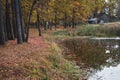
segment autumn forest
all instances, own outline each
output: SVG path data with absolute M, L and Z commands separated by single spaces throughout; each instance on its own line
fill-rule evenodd
M 27 42 L 28 40 L 29 35 L 29 31 L 30 23 L 33 23 L 38 22 L 38 27 L 40 32 L 40 25 L 45 26 L 46 22 L 48 22 L 52 25 L 50 26 L 55 26 L 55 30 L 58 23 L 59 25 L 63 20 L 64 28 L 66 28 L 68 23 L 72 23 L 72 27 L 74 28 L 75 27 L 75 23 L 79 22 L 83 22 L 91 16 L 97 14 L 97 13 L 102 11 L 102 10 L 105 6 L 105 1 L 103 0 L 83 0 L 4 0 L 6 1 L 1 0 L 0 5 L 0 35 L 0 42 L 1 44 L 5 44 L 8 40 L 11 40 L 17 38 L 17 43 L 20 44 L 23 42 Z M 46 30 L 46 27 L 43 28 Z M 41 36 L 41 31 L 40 34 Z
M 119 64 L 120 66 L 120 26 L 119 28 L 120 22 L 120 0 L 0 0 L 0 80 L 99 80 L 97 79 L 105 80 L 112 80 L 99 76 L 98 74 L 97 78 L 94 77 L 97 72 L 101 71 L 107 68 L 113 67 L 117 67 L 117 65 L 120 70 Z M 114 76 L 113 79 L 117 80 Z M 110 75 L 112 75 L 112 71 L 111 73 Z M 117 74 L 120 75 L 120 73 Z

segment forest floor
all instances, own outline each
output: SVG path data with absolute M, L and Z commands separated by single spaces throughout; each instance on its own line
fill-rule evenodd
M 41 37 L 37 36 L 37 33 L 33 30 L 31 31 L 32 35 L 30 35 L 29 42 L 27 43 L 20 44 L 18 45 L 16 40 L 14 40 L 8 41 L 6 45 L 4 46 L 0 46 L 0 80 L 2 79 L 3 80 L 3 77 L 8 78 L 6 77 L 15 76 L 20 76 L 21 73 L 24 73 L 25 70 L 20 70 L 24 68 L 21 67 L 31 65 L 33 61 L 31 60 L 36 60 L 46 55 L 48 50 L 46 52 L 46 50 L 49 46 L 49 44 L 45 43 L 45 41 L 43 37 Z

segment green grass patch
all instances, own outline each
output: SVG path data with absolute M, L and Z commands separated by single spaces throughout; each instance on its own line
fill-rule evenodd
M 55 31 L 51 34 L 54 35 L 68 35 L 68 31 L 67 30 L 63 30 L 61 31 Z
M 75 29 L 71 30 L 68 30 L 56 31 L 51 34 L 54 36 L 60 36 L 58 35 L 65 36 L 73 37 L 78 36 L 87 36 L 102 37 L 119 37 L 120 35 L 120 27 L 119 26 L 111 25 L 113 26 L 107 25 L 108 26 L 102 25 L 96 24 L 98 25 L 94 24 L 87 24 L 85 25 L 79 26 Z

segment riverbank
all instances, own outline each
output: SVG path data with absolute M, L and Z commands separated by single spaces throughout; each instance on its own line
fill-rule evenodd
M 3 80 L 10 80 L 8 79 L 15 80 L 24 80 L 22 79 L 29 80 L 81 80 L 85 78 L 86 76 L 86 71 L 82 70 L 77 66 L 75 62 L 70 61 L 66 59 L 65 58 L 62 54 L 62 52 L 58 46 L 53 42 L 50 42 L 46 41 L 45 37 L 41 37 L 37 36 L 36 29 L 34 29 L 31 31 L 32 35 L 30 35 L 29 42 L 27 43 L 21 44 L 23 45 L 18 45 L 16 44 L 16 40 L 12 41 L 10 41 L 5 45 L 7 46 L 0 46 L 0 79 Z M 34 31 L 34 35 L 33 33 Z
M 46 40 L 49 42 L 53 42 L 58 43 L 59 47 L 62 43 L 63 44 L 61 49 L 63 49 L 63 55 L 65 54 L 66 59 L 76 61 L 77 65 L 82 69 L 88 71 L 88 75 L 90 71 L 91 72 L 94 72 L 94 69 L 100 71 L 98 70 L 102 70 L 101 66 L 105 66 L 107 65 L 106 63 L 110 64 L 108 63 L 110 62 L 106 62 L 109 57 L 109 53 L 107 56 L 106 53 L 111 52 L 111 55 L 113 50 L 111 51 L 109 51 L 109 49 L 114 48 L 119 48 L 119 45 L 116 41 L 118 41 L 120 39 L 120 35 L 119 33 L 120 31 L 119 22 L 117 23 L 110 23 L 93 25 L 89 24 L 80 26 L 79 27 L 75 29 L 71 29 L 61 30 L 49 32 L 51 35 L 46 37 Z M 111 45 L 114 44 L 113 42 L 110 42 L 111 40 L 113 41 L 115 40 L 115 44 L 118 44 L 116 45 Z M 111 47 L 108 49 L 108 46 L 112 46 Z M 104 41 L 108 41 L 108 42 L 104 43 Z M 120 53 L 115 53 L 118 54 Z M 93 70 L 90 69 L 92 68 Z M 110 66 L 112 66 L 111 64 Z
M 77 64 L 78 65 L 79 65 L 81 69 L 85 69 L 87 70 L 89 75 L 88 80 L 96 80 L 100 79 L 105 80 L 111 80 L 116 79 L 114 80 L 119 80 L 119 74 L 118 72 L 120 63 L 119 65 L 120 57 L 119 59 L 120 51 L 120 43 L 119 45 L 120 37 L 120 28 L 119 26 L 120 22 L 114 22 L 116 23 L 112 23 L 98 24 L 97 25 L 93 24 L 92 25 L 90 24 L 79 26 L 78 28 L 71 30 L 63 30 L 52 32 L 54 40 L 60 44 L 58 45 L 62 45 L 62 49 L 64 48 L 63 52 L 66 54 L 68 60 L 75 60 Z M 108 71 L 106 70 L 110 70 L 110 72 Z M 117 72 L 118 74 L 115 73 Z M 104 75 L 107 74 L 109 75 Z M 90 71 L 90 75 L 89 73 Z M 113 76 L 114 75 L 116 76 Z

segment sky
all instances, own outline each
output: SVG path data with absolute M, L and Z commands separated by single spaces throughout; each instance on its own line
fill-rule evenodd
M 108 2 L 108 0 L 104 0 L 107 2 Z

